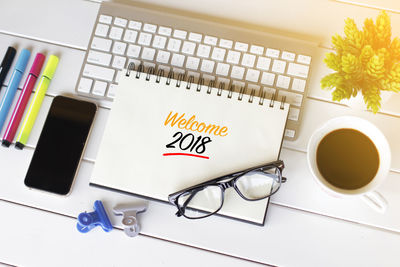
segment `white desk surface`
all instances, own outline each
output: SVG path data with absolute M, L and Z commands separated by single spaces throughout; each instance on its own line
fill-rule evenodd
M 319 89 L 319 79 L 330 71 L 321 63 L 332 33 L 342 33 L 345 17 L 354 17 L 359 24 L 367 17 L 376 17 L 378 10 L 357 5 L 340 3 L 330 0 L 275 1 L 257 0 L 238 1 L 226 0 L 181 1 L 177 0 L 150 0 L 145 2 L 231 20 L 235 20 L 261 26 L 266 30 L 312 41 L 316 44 L 317 55 L 312 73 L 305 117 L 300 138 L 294 142 L 285 142 L 281 157 L 286 163 L 285 175 L 289 180 L 272 199 L 265 226 L 261 227 L 213 216 L 198 222 L 175 217 L 175 207 L 164 204 L 151 202 L 147 212 L 141 215 L 142 235 L 131 240 L 118 228 L 108 234 L 97 228 L 84 235 L 76 232 L 76 216 L 83 211 L 91 211 L 95 200 L 102 199 L 107 209 L 118 203 L 141 201 L 133 197 L 91 187 L 88 184 L 99 144 L 109 112 L 107 105 L 101 104 L 91 137 L 71 195 L 67 197 L 59 197 L 27 189 L 22 183 L 52 98 L 59 94 L 73 94 L 78 75 L 99 6 L 98 2 L 79 0 L 66 1 L 44 0 L 37 1 L 19 0 L 2 0 L 1 4 L 0 29 L 0 56 L 11 45 L 21 48 L 29 48 L 34 52 L 57 53 L 60 57 L 60 64 L 46 97 L 27 147 L 22 151 L 0 147 L 0 165 L 1 169 L 0 186 L 0 264 L 24 266 L 250 266 L 261 264 L 281 266 L 399 266 L 398 251 L 400 244 L 400 147 L 398 140 L 400 128 L 400 97 L 394 96 L 384 107 L 385 112 L 376 115 L 329 102 L 330 94 Z M 379 190 L 390 203 L 387 212 L 383 215 L 373 212 L 358 199 L 339 199 L 328 196 L 315 185 L 306 164 L 306 144 L 311 134 L 319 124 L 330 118 L 344 114 L 351 114 L 365 118 L 376 124 L 388 138 L 393 153 L 392 172 Z M 400 36 L 400 23 L 399 6 L 388 1 L 358 0 L 372 6 L 382 6 L 395 11 L 391 15 L 394 35 Z M 111 216 L 112 223 L 121 228 L 117 218 Z

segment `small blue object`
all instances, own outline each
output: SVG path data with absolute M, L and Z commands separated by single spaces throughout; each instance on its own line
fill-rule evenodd
M 97 200 L 96 200 L 94 204 L 94 212 L 89 213 L 85 212 L 79 214 L 78 219 L 77 227 L 78 231 L 82 233 L 86 233 L 90 231 L 91 229 L 99 225 L 102 227 L 104 231 L 108 232 L 112 230 L 113 228 L 111 223 L 108 217 L 103 205 L 101 201 Z

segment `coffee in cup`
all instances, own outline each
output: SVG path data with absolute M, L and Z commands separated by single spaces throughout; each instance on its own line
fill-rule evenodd
M 336 196 L 360 195 L 369 205 L 380 212 L 384 212 L 387 206 L 386 201 L 379 193 L 373 190 L 386 178 L 389 171 L 391 155 L 389 146 L 386 139 L 376 126 L 366 120 L 355 117 L 347 116 L 332 119 L 319 128 L 312 136 L 308 145 L 308 162 L 312 173 L 317 182 L 328 192 Z

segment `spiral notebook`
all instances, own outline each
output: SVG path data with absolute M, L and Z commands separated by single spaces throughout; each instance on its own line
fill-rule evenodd
M 168 195 L 177 191 L 220 176 L 270 162 L 278 159 L 289 109 L 289 104 L 275 100 L 266 99 L 263 93 L 252 91 L 247 96 L 245 89 L 235 90 L 232 86 L 230 90 L 222 90 L 220 85 L 215 87 L 211 84 L 193 83 L 193 76 L 183 81 L 184 75 L 179 75 L 175 81 L 171 72 L 167 77 L 163 77 L 162 72 L 157 75 L 126 69 L 126 75 L 122 75 L 117 90 L 117 95 L 110 113 L 102 141 L 100 146 L 90 184 L 164 202 L 168 202 Z M 224 205 L 218 214 L 225 216 L 260 225 L 264 225 L 269 199 L 257 201 L 245 201 L 232 188 L 225 191 Z

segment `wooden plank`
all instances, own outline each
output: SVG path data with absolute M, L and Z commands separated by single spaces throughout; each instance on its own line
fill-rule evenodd
M 236 267 L 243 266 L 260 266 L 255 263 L 211 252 L 169 242 L 142 235 L 137 236 L 133 239 L 126 236 L 122 230 L 118 229 L 106 233 L 99 227 L 86 234 L 81 234 L 76 229 L 76 219 L 7 202 L 0 201 L 0 210 L 6 214 L 12 214 L 10 220 L 0 220 L 0 235 L 3 239 L 0 243 L 0 261 L 17 266 L 110 266 L 182 266 L 188 262 L 193 266 L 217 266 L 227 265 Z
M 288 208 L 281 206 L 271 205 L 268 213 L 266 226 L 262 227 L 231 220 L 215 216 L 202 220 L 191 220 L 175 217 L 175 207 L 157 202 L 150 202 L 147 212 L 140 215 L 143 234 L 154 236 L 180 243 L 234 256 L 280 266 L 337 266 L 344 261 L 350 266 L 376 266 L 379 262 L 384 266 L 393 266 L 397 253 L 397 248 L 400 244 L 400 235 L 395 233 L 367 227 L 361 225 Z M 94 188 L 88 186 L 88 180 L 91 170 L 90 164 L 83 164 L 71 195 L 67 197 L 60 197 L 33 190 L 28 190 L 23 186 L 21 176 L 25 173 L 26 163 L 31 153 L 25 150 L 7 154 L 11 163 L 15 160 L 20 160 L 19 169 L 15 170 L 0 181 L 0 188 L 8 188 L 0 192 L 0 198 L 22 203 L 74 217 L 84 210 L 92 210 L 93 202 L 97 199 L 102 200 L 108 210 L 118 203 L 135 203 L 143 201 L 134 197 Z M 111 216 L 112 225 L 120 225 L 120 218 Z M 41 233 L 44 237 L 53 236 L 53 231 Z M 341 257 L 332 257 L 332 252 L 339 253 Z M 69 229 L 75 231 L 73 221 Z M 74 235 L 72 231 L 64 230 L 69 235 Z M 373 253 L 378 246 L 380 253 Z M 28 227 L 29 223 L 24 220 L 23 224 Z M 91 233 L 83 238 L 90 238 Z M 98 232 L 104 235 L 99 228 Z M 13 220 L 4 220 L 10 222 Z

